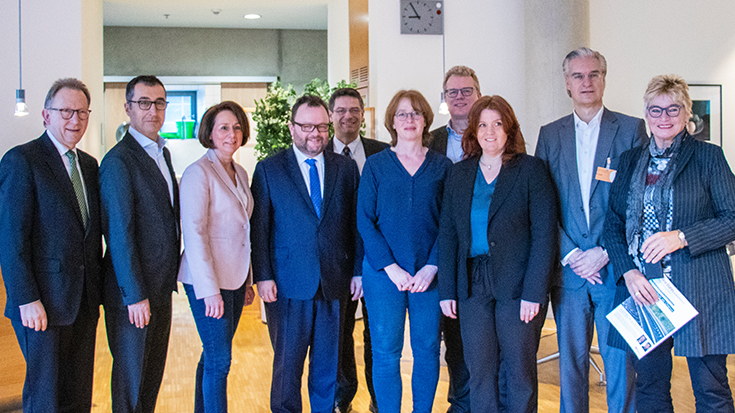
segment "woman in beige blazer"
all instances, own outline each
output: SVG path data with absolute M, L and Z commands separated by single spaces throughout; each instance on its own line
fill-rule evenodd
M 202 145 L 208 149 L 207 153 L 185 170 L 180 185 L 182 229 L 185 247 L 177 280 L 183 283 L 203 346 L 203 351 L 197 368 L 196 379 L 195 412 L 227 412 L 227 377 L 230 369 L 232 341 L 244 306 L 252 303 L 254 296 L 250 266 L 250 229 L 249 220 L 253 207 L 253 199 L 250 193 L 247 172 L 231 158 L 237 150 L 247 142 L 249 134 L 248 120 L 242 108 L 235 102 L 225 101 L 208 109 L 202 119 L 198 136 Z

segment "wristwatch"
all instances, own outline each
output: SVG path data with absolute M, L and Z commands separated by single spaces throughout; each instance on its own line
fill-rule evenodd
M 688 245 L 686 240 L 685 235 L 681 230 L 677 230 L 678 236 L 680 243 L 680 248 L 683 248 Z

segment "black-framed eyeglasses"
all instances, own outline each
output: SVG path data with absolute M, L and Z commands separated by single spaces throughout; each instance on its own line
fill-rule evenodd
M 147 100 L 132 101 L 131 99 L 128 103 L 137 103 L 138 107 L 142 110 L 149 110 L 154 103 L 156 110 L 165 110 L 169 102 L 168 102 L 163 99 L 156 99 L 155 101 Z
M 407 121 L 409 117 L 414 120 L 417 120 L 422 118 L 423 117 L 423 113 L 416 111 L 412 112 L 401 112 L 396 114 L 395 117 L 401 121 Z
M 88 119 L 91 112 L 91 110 L 85 109 L 77 109 L 77 110 L 65 108 L 46 108 L 46 110 L 51 110 L 58 111 L 63 120 L 71 120 L 75 112 L 80 120 L 84 120 Z
M 678 117 L 681 111 L 681 106 L 677 105 L 672 105 L 664 108 L 657 106 L 650 106 L 647 110 L 649 115 L 653 118 L 659 118 L 663 115 L 664 111 L 670 118 L 674 118 Z
M 310 132 L 314 131 L 316 129 L 320 132 L 328 132 L 329 130 L 329 125 L 328 123 L 315 125 L 316 124 L 303 124 L 293 121 L 295 122 L 291 122 L 295 125 L 298 125 L 302 131 L 307 133 Z
M 464 87 L 466 88 L 456 89 L 449 89 L 445 90 L 445 96 L 451 98 L 455 98 L 459 95 L 460 91 L 462 95 L 464 97 L 470 97 L 474 92 L 475 88 L 473 87 Z

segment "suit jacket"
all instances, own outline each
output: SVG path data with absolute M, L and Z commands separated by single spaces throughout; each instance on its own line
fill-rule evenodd
M 672 230 L 680 229 L 685 235 L 688 246 L 671 253 L 672 281 L 700 313 L 674 335 L 675 355 L 699 357 L 711 354 L 735 354 L 735 292 L 732 269 L 725 245 L 735 238 L 735 178 L 720 147 L 687 136 L 680 145 L 676 171 L 672 175 L 673 203 Z M 629 294 L 622 275 L 628 271 L 636 268 L 632 259 L 628 254 L 625 227 L 629 187 L 636 163 L 643 151 L 648 151 L 647 147 L 641 147 L 625 152 L 621 157 L 619 171 L 610 191 L 610 201 L 605 228 L 605 240 L 618 284 L 616 302 L 622 302 Z
M 371 139 L 360 136 L 363 146 L 365 152 L 366 158 L 387 148 L 391 146 L 386 143 L 373 139 Z M 335 152 L 334 151 L 333 137 L 329 141 L 326 147 L 325 146 L 325 151 Z
M 233 162 L 240 186 L 235 186 L 213 150 L 209 149 L 206 154 L 187 168 L 182 177 L 180 186 L 182 227 L 185 247 L 178 275 L 178 281 L 193 285 L 197 299 L 219 294 L 221 289 L 232 290 L 238 289 L 247 281 L 250 270 L 250 226 L 249 221 L 253 208 L 253 199 L 250 191 L 247 173 L 239 164 Z
M 496 186 L 488 210 L 489 221 L 487 230 L 490 264 L 497 299 L 519 299 L 542 304 L 546 303 L 551 271 L 556 255 L 557 220 L 556 197 L 548 171 L 542 161 L 529 155 L 522 154 L 503 164 L 496 181 Z M 441 299 L 464 300 L 472 295 L 471 287 L 472 283 L 467 263 L 471 245 L 471 211 L 473 192 L 479 158 L 473 157 L 454 164 L 450 170 L 443 201 L 439 237 L 439 269 L 438 274 Z
M 579 248 L 583 251 L 598 246 L 604 246 L 602 239 L 603 229 L 608 202 L 610 183 L 597 180 L 593 177 L 599 167 L 606 167 L 607 159 L 611 160 L 611 169 L 617 169 L 619 158 L 624 151 L 639 146 L 648 141 L 643 120 L 610 111 L 605 108 L 602 115 L 598 140 L 594 162 L 589 204 L 589 227 L 583 209 L 583 201 L 579 184 L 576 153 L 576 134 L 573 115 L 566 116 L 541 128 L 535 155 L 545 161 L 549 168 L 560 202 L 560 212 L 559 229 L 561 246 L 559 261 L 575 248 Z M 574 273 L 569 265 L 562 268 L 554 281 L 556 285 L 562 285 L 567 288 L 581 288 L 586 281 Z M 616 283 L 611 275 L 611 265 L 600 270 L 600 276 L 606 285 L 612 286 Z
M 356 228 L 356 203 L 359 172 L 354 161 L 330 151 L 324 151 L 325 171 L 321 218 L 316 214 L 303 177 L 296 159 L 293 148 L 289 148 L 257 163 L 251 188 L 254 201 L 254 208 L 251 221 L 252 258 L 254 281 L 275 280 L 279 298 L 306 300 L 313 299 L 320 285 L 326 299 L 331 300 L 348 298 L 351 277 L 361 275 L 362 252 Z
M 172 205 L 167 184 L 156 163 L 133 137 L 128 132 L 107 154 L 101 163 L 100 170 L 103 228 L 107 248 L 103 262 L 105 276 L 104 305 L 116 310 L 149 298 L 150 306 L 165 305 L 175 290 L 180 256 L 180 224 L 178 188 L 168 149 L 164 148 L 164 153 L 173 184 L 174 201 Z
M 447 124 L 440 127 L 435 129 L 430 132 L 432 139 L 428 147 L 433 150 L 445 155 L 447 154 L 448 137 Z
M 101 297 L 101 270 L 102 242 L 100 224 L 100 199 L 97 160 L 81 150 L 77 150 L 78 162 L 85 185 L 89 218 L 85 230 L 79 205 L 68 173 L 58 151 L 46 133 L 39 138 L 14 148 L 7 152 L 0 163 L 0 244 L 0 264 L 7 293 L 5 316 L 20 322 L 20 306 L 40 299 L 45 308 L 49 325 L 70 325 L 76 320 L 84 290 L 91 314 L 98 314 Z

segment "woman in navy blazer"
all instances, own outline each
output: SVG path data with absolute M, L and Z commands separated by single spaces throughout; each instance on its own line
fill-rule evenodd
M 233 154 L 247 142 L 249 131 L 248 120 L 242 108 L 236 102 L 226 101 L 212 107 L 204 114 L 198 136 L 202 145 L 208 149 L 207 153 L 185 170 L 180 184 L 182 226 L 185 248 L 177 280 L 183 283 L 203 346 L 203 351 L 197 368 L 196 379 L 195 412 L 227 412 L 227 377 L 230 370 L 232 342 L 244 306 L 253 302 L 254 294 L 250 272 L 250 230 L 249 219 L 254 207 L 246 171 L 232 159 Z
M 366 303 L 369 312 L 373 355 L 373 384 L 379 411 L 383 413 L 399 413 L 401 409 L 402 383 L 400 368 L 406 314 L 407 310 L 410 318 L 411 346 L 414 358 L 412 379 L 413 413 L 431 413 L 439 375 L 439 299 L 435 276 L 437 271 L 436 243 L 444 181 L 452 161 L 442 155 L 430 150 L 426 146 L 430 138 L 429 129 L 433 119 L 433 113 L 426 99 L 416 90 L 397 92 L 386 109 L 385 125 L 392 137 L 392 147 L 370 157 L 366 161 L 359 186 L 357 216 L 358 228 L 364 244 L 363 285 Z
M 728 381 L 726 355 L 735 353 L 735 288 L 730 260 L 726 252 L 726 244 L 735 238 L 735 178 L 720 147 L 694 139 L 686 129 L 691 114 L 692 104 L 686 82 L 677 75 L 654 76 L 645 92 L 646 120 L 653 136 L 649 145 L 630 150 L 622 154 L 617 175 L 611 187 L 609 209 L 606 219 L 604 238 L 618 285 L 616 305 L 632 296 L 636 303 L 643 305 L 655 303 L 659 298 L 648 279 L 667 277 L 700 313 L 681 329 L 636 363 L 636 408 L 638 412 L 673 412 L 671 393 L 672 345 L 677 356 L 686 356 L 698 411 L 734 412 L 733 399 Z M 617 332 L 611 329 L 609 343 L 622 348 L 629 348 Z
M 469 112 L 469 124 L 462 139 L 462 146 L 467 158 L 451 167 L 442 208 L 439 241 L 439 285 L 442 311 L 448 317 L 461 319 L 461 329 L 465 358 L 470 374 L 471 410 L 477 412 L 497 412 L 500 408 L 498 382 L 500 369 L 504 372 L 506 410 L 513 412 L 533 412 L 537 410 L 538 390 L 536 356 L 547 306 L 547 294 L 557 246 L 557 198 L 548 172 L 542 160 L 525 154 L 525 144 L 518 122 L 510 105 L 501 96 L 484 96 L 475 103 Z

